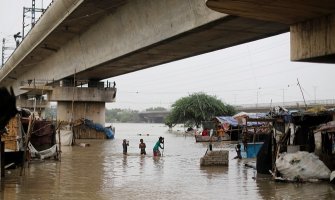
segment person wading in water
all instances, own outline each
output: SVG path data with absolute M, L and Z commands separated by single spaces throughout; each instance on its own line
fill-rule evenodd
M 163 144 L 164 144 L 164 139 L 163 137 L 159 137 L 159 139 L 156 143 L 153 149 L 153 156 L 161 156 L 161 154 L 159 150 L 159 148 L 163 149 L 165 148 L 160 145 Z
M 140 142 L 139 147 L 141 151 L 141 153 L 140 151 L 141 155 L 146 155 L 146 149 L 145 151 L 146 145 L 143 141 L 143 139 L 140 139 Z
M 128 141 L 125 139 L 124 139 L 122 144 L 123 148 L 123 154 L 126 155 L 127 155 L 127 148 L 129 145 L 129 141 Z

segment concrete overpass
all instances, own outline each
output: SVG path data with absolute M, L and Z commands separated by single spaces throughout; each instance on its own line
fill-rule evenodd
M 145 1 L 139 0 L 128 1 L 124 0 L 57 0 L 49 7 L 4 65 L 0 73 L 0 85 L 13 85 L 16 94 L 24 93 L 19 89 L 21 82 L 31 79 L 42 79 L 59 81 L 65 79 L 72 79 L 75 72 L 77 80 L 100 80 L 143 69 L 168 62 L 228 47 L 281 33 L 288 31 L 288 26 L 283 24 L 249 19 L 222 14 L 211 10 L 206 7 L 205 0 L 182 1 L 178 0 L 149 0 Z
M 291 40 L 291 60 L 294 61 L 320 62 L 329 63 L 335 63 L 335 41 L 334 37 L 335 33 L 335 0 L 282 0 L 278 1 L 270 0 L 245 0 L 241 1 L 231 0 L 208 0 L 206 3 L 208 7 L 219 12 L 252 19 L 256 19 L 264 21 L 274 22 L 286 24 L 290 26 Z
M 330 108 L 335 108 L 335 99 L 327 99 L 323 100 L 317 100 L 305 101 L 307 102 L 302 101 L 280 102 L 275 102 L 271 104 L 270 103 L 248 104 L 236 105 L 234 106 L 237 111 L 237 112 L 241 112 L 258 113 L 269 112 L 271 107 L 280 106 L 281 106 L 289 110 L 304 110 L 316 107 L 323 107 L 327 109 Z M 165 117 L 170 113 L 169 109 L 168 111 L 148 111 L 140 112 L 139 115 L 140 117 L 144 118 L 147 122 L 152 123 L 160 123 L 164 122 Z
M 58 0 L 53 2 L 0 70 L 0 86 L 13 86 L 16 94 L 40 93 L 46 89 L 23 90 L 19 88 L 29 88 L 28 82 L 32 80 L 45 80 L 46 85 L 55 85 L 60 86 L 65 83 L 97 85 L 98 81 L 104 79 L 151 67 L 184 58 L 229 47 L 251 41 L 271 36 L 288 31 L 291 25 L 280 22 L 267 21 L 225 14 L 211 10 L 206 5 L 206 0 L 145 0 L 98 0 Z M 109 101 L 114 101 L 116 89 L 105 99 L 101 99 L 96 102 Z M 70 102 L 75 99 L 64 98 L 67 103 L 65 112 L 69 113 Z M 91 102 L 91 98 L 83 99 L 77 98 L 76 100 L 87 103 Z M 98 110 L 103 113 L 102 103 Z M 333 6 L 329 5 L 330 11 L 333 12 Z M 92 110 L 85 110 L 89 114 Z M 303 39 L 301 44 L 305 44 Z
M 170 112 L 171 111 L 143 111 L 145 112 L 141 112 L 140 111 L 139 116 L 144 119 L 149 123 L 164 123 L 164 120 L 166 117 Z
M 277 106 L 281 106 L 289 110 L 304 110 L 316 107 L 323 107 L 327 109 L 330 108 L 335 108 L 335 99 L 325 99 L 327 100 L 305 101 L 307 102 L 301 101 L 281 102 L 271 103 L 273 104 L 267 103 L 252 104 L 236 105 L 235 107 L 238 112 L 242 112 L 241 111 L 254 113 L 261 112 L 269 112 L 271 108 Z

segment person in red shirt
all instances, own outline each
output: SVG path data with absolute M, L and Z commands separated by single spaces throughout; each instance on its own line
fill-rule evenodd
M 202 132 L 202 136 L 208 136 L 209 135 L 208 130 L 206 127 Z

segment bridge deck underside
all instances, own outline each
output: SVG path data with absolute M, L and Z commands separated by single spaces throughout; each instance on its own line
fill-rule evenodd
M 124 74 L 135 71 L 151 67 L 157 65 L 185 58 L 213 51 L 229 47 L 250 41 L 267 37 L 288 31 L 288 27 L 280 24 L 230 16 L 216 21 L 188 32 L 179 35 L 151 46 L 141 49 L 119 58 L 79 73 L 78 77 L 82 79 L 103 79 Z
M 206 3 L 208 7 L 219 12 L 225 13 L 237 16 L 245 17 L 262 20 L 278 22 L 286 24 L 293 24 L 315 18 L 330 14 L 335 12 L 335 4 L 333 0 L 306 0 L 302 1 L 298 0 L 282 0 L 278 1 L 264 0 L 246 0 L 242 1 L 230 0 L 208 0 Z
M 85 80 L 100 80 L 128 73 L 185 58 L 217 50 L 248 42 L 282 33 L 288 31 L 289 27 L 279 23 L 269 22 L 233 16 L 227 16 L 194 29 L 174 36 L 151 45 L 136 50 L 124 55 L 100 64 L 76 72 L 76 79 Z M 75 37 L 82 34 L 89 27 L 93 25 L 100 19 L 107 15 L 110 15 L 122 6 L 131 2 L 124 0 L 102 0 L 98 1 L 90 0 L 86 0 L 59 24 L 34 48 L 19 63 L 14 70 L 10 70 L 4 79 L 2 79 L 0 85 L 12 85 L 23 74 L 32 69 L 36 65 L 43 63 L 45 59 L 55 54 L 65 45 Z M 67 78 L 72 78 L 73 74 L 62 77 L 57 77 L 55 81 Z M 34 77 L 42 79 L 45 77 Z

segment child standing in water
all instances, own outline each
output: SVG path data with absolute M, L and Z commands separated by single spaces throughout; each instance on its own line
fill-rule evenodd
M 235 159 L 242 159 L 241 152 L 241 145 L 239 144 L 237 144 L 235 148 L 237 155 L 237 156 L 233 158 Z
M 140 139 L 140 142 L 139 147 L 141 151 L 141 153 L 140 151 L 141 155 L 146 155 L 146 149 L 145 151 L 146 145 L 143 141 L 143 139 Z
M 129 142 L 125 139 L 124 139 L 122 144 L 123 148 L 123 154 L 126 155 L 127 153 L 127 146 L 129 146 Z
M 159 139 L 156 143 L 153 149 L 153 154 L 154 158 L 156 156 L 161 156 L 161 154 L 159 150 L 159 148 L 163 149 L 165 148 L 160 145 L 163 144 L 164 144 L 164 139 L 163 137 L 159 137 Z

